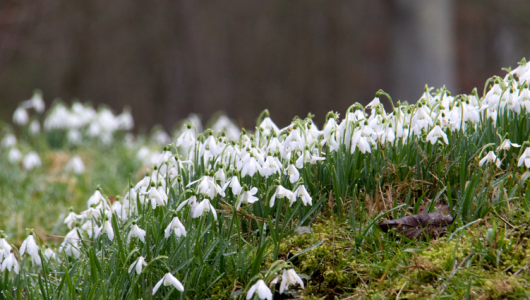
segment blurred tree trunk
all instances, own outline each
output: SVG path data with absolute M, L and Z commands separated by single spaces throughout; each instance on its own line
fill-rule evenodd
M 398 0 L 392 1 L 394 16 L 393 15 L 392 42 L 393 46 L 392 53 L 392 94 L 396 100 L 406 100 L 412 103 L 417 101 L 421 95 L 425 84 L 438 88 L 444 85 L 451 91 L 456 92 L 455 71 L 455 38 L 453 17 L 454 13 L 453 0 Z

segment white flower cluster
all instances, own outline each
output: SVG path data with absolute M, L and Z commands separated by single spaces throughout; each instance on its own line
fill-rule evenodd
M 103 143 L 108 144 L 112 141 L 112 134 L 117 130 L 127 131 L 133 128 L 134 124 L 132 116 L 128 110 L 124 110 L 120 115 L 114 115 L 111 110 L 104 108 L 97 111 L 92 107 L 88 105 L 84 105 L 78 102 L 74 102 L 70 109 L 63 104 L 57 104 L 49 113 L 44 122 L 44 128 L 46 131 L 59 130 L 64 130 L 68 132 L 68 139 L 72 144 L 76 144 L 80 143 L 84 134 L 93 137 L 99 138 Z

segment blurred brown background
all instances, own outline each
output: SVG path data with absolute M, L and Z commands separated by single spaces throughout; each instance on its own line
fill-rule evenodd
M 415 101 L 421 94 L 425 83 L 438 87 L 444 84 L 454 93 L 470 92 L 474 87 L 482 88 L 486 79 L 495 74 L 503 74 L 501 67 L 514 66 L 524 56 L 530 58 L 530 0 L 398 0 L 346 1 L 279 0 L 179 1 L 111 0 L 1 0 L 0 7 L 0 119 L 11 121 L 12 113 L 20 101 L 30 97 L 34 88 L 41 88 L 48 106 L 56 96 L 66 101 L 76 98 L 97 104 L 106 103 L 119 112 L 125 104 L 131 106 L 136 123 L 146 128 L 160 122 L 168 129 L 191 112 L 198 112 L 205 120 L 216 110 L 223 110 L 241 126 L 252 127 L 259 113 L 267 107 L 278 125 L 286 125 L 296 114 L 304 118 L 311 111 L 320 123 L 329 110 L 343 112 L 354 102 L 368 103 L 380 87 L 397 99 Z

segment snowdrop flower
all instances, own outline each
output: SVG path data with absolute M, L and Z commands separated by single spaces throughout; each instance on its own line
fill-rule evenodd
M 106 232 L 109 239 L 109 240 L 113 241 L 114 237 L 114 232 L 110 221 L 108 220 L 104 222 L 104 223 L 102 226 L 95 229 L 94 238 L 98 238 L 101 234 L 102 232 Z
M 176 210 L 177 212 L 181 210 L 186 204 L 189 204 L 191 208 L 191 213 L 193 214 L 198 204 L 197 201 L 197 197 L 194 195 L 189 198 L 181 203 L 177 208 Z
M 350 153 L 354 152 L 356 147 L 364 154 L 367 152 L 371 153 L 371 148 L 366 137 L 362 136 L 362 130 L 358 130 L 353 136 L 351 140 L 351 144 Z
M 3 259 L 7 257 L 10 253 L 12 248 L 11 245 L 9 245 L 5 239 L 3 232 L 0 232 L 0 264 L 3 260 Z
M 39 253 L 39 248 L 35 241 L 35 240 L 32 234 L 30 234 L 24 241 L 21 246 L 20 249 L 20 256 L 25 255 L 23 254 L 28 253 L 32 258 L 33 263 L 39 265 L 41 264 L 41 259 Z
M 308 192 L 307 191 L 304 185 L 300 185 L 296 190 L 294 193 L 296 196 L 297 197 L 301 197 L 304 206 L 307 206 L 307 204 L 312 205 L 312 199 Z M 291 204 L 292 206 L 292 203 Z
M 523 164 L 528 168 L 530 168 L 530 148 L 526 148 L 522 155 L 521 156 L 518 161 L 518 165 L 519 167 L 523 165 Z
M 282 281 L 280 287 L 280 294 L 282 294 L 285 290 L 289 288 L 290 285 L 298 283 L 303 288 L 304 288 L 304 284 L 302 280 L 299 276 L 295 271 L 294 269 L 287 270 L 287 272 L 284 268 L 282 276 Z
M 181 282 L 170 273 L 166 273 L 164 277 L 157 283 L 153 289 L 152 295 L 154 295 L 163 283 L 165 285 L 163 286 L 168 286 L 172 285 L 174 287 L 178 290 L 182 292 L 184 291 L 184 287 Z
M 294 165 L 289 165 L 289 167 L 285 170 L 285 174 L 289 175 L 290 179 L 290 182 L 293 183 L 297 182 L 299 180 L 300 176 L 299 172 Z
M 1 270 L 2 272 L 6 270 L 6 269 L 9 271 L 13 270 L 16 274 L 19 274 L 19 266 L 17 261 L 14 255 L 14 253 L 9 253 L 9 254 L 4 260 L 1 266 Z
M 46 248 L 44 252 L 45 257 L 48 259 L 52 259 L 56 261 L 58 260 L 56 254 L 52 249 L 47 246 L 46 247 Z
M 248 290 L 247 294 L 246 299 L 249 300 L 253 297 L 256 291 L 257 291 L 259 298 L 262 299 L 272 300 L 273 296 L 271 291 L 264 281 L 260 279 Z
M 36 90 L 33 95 L 31 99 L 28 100 L 23 102 L 26 108 L 33 108 L 39 113 L 40 113 L 44 112 L 45 108 L 45 104 L 42 97 L 42 93 L 38 90 Z
M 179 218 L 175 216 L 165 230 L 165 238 L 169 238 L 169 235 L 170 237 L 172 230 L 177 237 L 183 236 L 186 236 L 186 232 L 185 228 L 181 222 L 180 222 Z
M 291 204 L 295 202 L 296 201 L 296 197 L 294 193 L 280 185 L 276 188 L 276 189 L 275 193 L 273 195 L 270 200 L 270 207 L 273 207 L 275 203 L 275 199 L 277 198 L 281 198 L 286 197 L 289 199 Z
M 32 170 L 33 168 L 41 166 L 41 161 L 37 153 L 33 152 L 31 152 L 25 156 L 23 161 L 23 165 L 26 170 Z
M 5 148 L 10 147 L 16 145 L 17 141 L 15 136 L 12 134 L 8 134 L 2 139 L 1 146 Z
M 494 153 L 493 151 L 489 151 L 487 155 L 482 159 L 480 160 L 479 165 L 482 167 L 486 162 L 491 163 L 495 163 L 495 165 L 499 168 L 500 168 L 501 162 Z
M 182 134 L 177 140 L 176 145 L 177 147 L 181 146 L 186 150 L 193 146 L 195 142 L 195 133 L 191 125 L 187 125 L 187 127 Z
M 34 120 L 30 123 L 29 128 L 29 132 L 33 135 L 37 135 L 40 131 L 40 125 L 38 121 Z
M 255 187 L 254 186 L 251 190 L 247 190 L 243 192 L 241 196 L 239 201 L 237 203 L 236 210 L 240 210 L 239 209 L 242 203 L 249 204 L 250 204 L 255 202 L 259 200 L 258 198 L 254 196 L 257 192 L 259 190 Z M 245 188 L 246 190 L 246 185 Z
M 130 243 L 131 238 L 136 237 L 138 237 L 141 241 L 145 243 L 145 239 L 146 231 L 140 228 L 134 222 L 130 232 L 128 236 L 128 243 Z
M 87 204 L 89 208 L 95 205 L 99 205 L 100 203 L 105 202 L 105 200 L 103 196 L 99 190 L 96 190 L 92 196 L 91 196 L 87 202 Z
M 511 147 L 521 147 L 521 145 L 514 143 L 510 143 L 512 142 L 508 139 L 505 139 L 501 144 L 496 150 L 496 151 L 503 150 L 510 150 Z
M 263 119 L 263 120 L 259 126 L 259 127 L 264 129 L 264 134 L 267 135 L 271 134 L 271 132 L 275 132 L 276 134 L 280 131 L 276 124 L 274 123 L 270 117 L 267 117 Z
M 16 148 L 11 148 L 8 155 L 8 158 L 11 163 L 15 163 L 19 162 L 22 158 L 22 155 L 20 151 Z
M 68 228 L 71 229 L 73 228 L 77 221 L 83 217 L 82 215 L 78 215 L 76 214 L 72 211 L 70 211 L 70 212 L 63 222 L 65 224 L 67 224 Z
M 166 193 L 164 187 L 160 186 L 156 188 L 152 186 L 147 194 L 148 194 L 151 201 L 152 208 L 154 209 L 158 206 L 163 206 L 167 205 L 168 199 L 168 197 Z
M 29 121 L 29 117 L 25 108 L 21 107 L 20 107 L 16 109 L 13 115 L 13 122 L 18 125 L 26 125 Z
M 442 138 L 445 144 L 448 144 L 448 140 L 447 136 L 438 125 L 431 130 L 427 136 L 427 141 L 428 141 L 433 145 L 437 142 L 438 138 Z
M 230 180 L 230 186 L 234 195 L 239 195 L 240 191 L 241 193 L 242 188 L 240 184 L 237 176 L 233 176 Z
M 68 131 L 67 138 L 69 143 L 74 144 L 80 144 L 82 139 L 81 133 L 76 129 L 72 129 Z
M 205 199 L 199 203 L 192 214 L 192 217 L 195 218 L 201 217 L 203 214 L 203 213 L 211 211 L 213 215 L 215 220 L 217 220 L 217 214 L 215 209 L 208 199 Z
M 243 166 L 241 172 L 241 176 L 244 177 L 248 175 L 251 177 L 253 177 L 255 173 L 261 169 L 261 167 L 254 157 L 251 157 L 249 161 Z
M 76 174 L 81 174 L 85 171 L 85 167 L 83 162 L 79 156 L 74 156 L 68 163 L 65 168 L 66 171 L 72 171 Z
M 136 272 L 138 275 L 142 272 L 143 266 L 147 266 L 147 262 L 146 264 L 145 259 L 143 256 L 141 256 L 136 260 L 131 265 L 128 270 L 128 274 L 129 272 L 130 274 L 134 267 L 136 271 Z

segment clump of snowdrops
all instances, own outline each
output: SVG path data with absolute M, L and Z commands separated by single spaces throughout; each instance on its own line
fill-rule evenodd
M 528 210 L 528 174 L 525 170 L 530 167 L 530 89 L 530 65 L 523 61 L 503 78 L 496 76 L 487 81 L 482 97 L 476 89 L 469 95 L 453 95 L 444 88 L 434 91 L 428 87 L 415 104 L 395 102 L 383 90 L 365 107 L 359 104 L 352 105 L 341 119 L 338 113 L 329 112 L 323 129 L 319 130 L 311 118 L 295 118 L 289 126 L 280 129 L 264 110 L 253 133 L 242 129 L 237 137 L 229 137 L 224 130 L 207 129 L 200 134 L 192 122 L 188 123 L 175 142 L 168 145 L 153 160 L 152 170 L 137 182 L 130 182 L 122 197 L 111 198 L 99 189 L 88 199 L 86 209 L 77 213 L 71 212 L 64 221 L 69 231 L 56 249 L 39 245 L 39 237 L 31 230 L 20 249 L 10 246 L 3 237 L 0 245 L 4 286 L 13 289 L 8 298 L 22 295 L 27 298 L 50 297 L 93 297 L 135 299 L 152 297 L 203 298 L 238 297 L 272 299 L 275 293 L 293 293 L 304 288 L 304 275 L 296 273 L 295 259 L 318 244 L 290 257 L 279 257 L 279 248 L 282 240 L 300 228 L 309 228 L 317 216 L 349 220 L 355 247 L 369 247 L 375 243 L 373 224 L 383 216 L 397 216 L 411 210 L 415 212 L 427 199 L 447 202 L 461 229 L 492 212 L 499 213 L 510 208 L 510 201 L 518 201 Z M 383 191 L 395 184 L 401 186 L 401 192 L 385 200 Z M 392 110 L 387 112 L 381 102 L 386 97 Z

